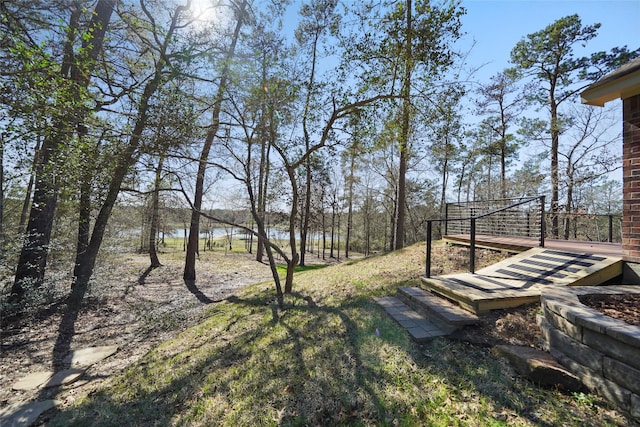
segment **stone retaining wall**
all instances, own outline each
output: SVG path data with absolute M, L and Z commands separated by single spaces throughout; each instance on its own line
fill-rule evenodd
M 562 364 L 575 374 L 579 376 L 586 387 L 602 396 L 636 419 L 640 421 L 640 328 L 602 314 L 580 303 L 578 295 L 605 294 L 640 293 L 640 286 L 623 286 L 573 287 L 546 289 L 541 296 L 543 315 L 538 316 L 538 322 L 546 342 L 547 350 Z

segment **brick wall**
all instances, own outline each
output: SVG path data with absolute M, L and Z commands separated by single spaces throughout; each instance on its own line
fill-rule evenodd
M 622 247 L 624 260 L 628 262 L 640 263 L 640 94 L 623 100 L 623 208 L 622 231 Z

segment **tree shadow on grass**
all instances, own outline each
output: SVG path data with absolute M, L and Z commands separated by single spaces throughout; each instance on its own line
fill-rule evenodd
M 71 350 L 71 344 L 76 333 L 75 328 L 77 320 L 83 305 L 83 300 L 86 293 L 86 286 L 73 288 L 66 300 L 66 306 L 59 325 L 56 340 L 52 352 L 52 365 L 54 372 L 59 372 L 71 368 L 71 364 L 70 360 L 64 360 Z M 39 394 L 39 399 L 48 399 L 52 394 L 56 394 L 60 391 L 61 386 L 47 388 L 42 388 Z
M 202 390 L 207 381 L 207 376 L 214 372 L 242 366 L 252 355 L 247 349 L 252 342 L 261 338 L 264 332 L 261 328 L 247 329 L 225 345 L 212 340 L 203 341 L 197 350 L 204 351 L 204 347 L 209 347 L 207 356 L 194 361 L 188 360 L 173 368 L 168 368 L 172 357 L 155 354 L 147 355 L 143 361 L 132 367 L 122 375 L 132 375 L 136 378 L 123 389 L 116 391 L 109 389 L 101 389 L 92 394 L 90 398 L 77 407 L 68 408 L 57 414 L 49 425 L 56 426 L 66 426 L 105 425 L 119 425 L 126 419 L 128 425 L 153 425 L 161 427 L 175 425 L 177 419 L 190 409 L 185 401 L 199 394 L 206 399 L 207 392 Z M 243 375 L 243 369 L 236 369 L 213 387 L 213 392 L 229 393 L 232 386 Z M 172 375 L 178 369 L 183 372 L 159 387 L 154 385 L 164 380 L 166 375 Z M 166 371 L 158 370 L 157 365 L 167 367 Z M 96 413 L 100 413 L 100 420 L 95 420 Z M 238 321 L 230 319 L 230 326 Z
M 141 275 L 138 279 L 137 283 L 139 284 L 137 285 L 145 285 L 147 277 L 149 276 L 152 271 L 158 267 L 159 266 L 156 266 L 150 265 Z
M 202 292 L 196 285 L 196 280 L 189 280 L 185 279 L 184 281 L 187 288 L 200 302 L 206 304 L 210 304 L 216 302 L 220 302 L 211 299 Z
M 284 372 L 288 382 L 282 391 L 294 398 L 285 398 L 279 409 L 280 418 L 279 425 L 329 425 L 360 424 L 357 416 L 364 394 L 368 401 L 368 416 L 380 421 L 385 419 L 387 410 L 376 388 L 378 372 L 375 366 L 370 366 L 361 359 L 363 336 L 356 321 L 349 316 L 349 311 L 371 303 L 368 297 L 356 297 L 336 306 L 318 304 L 312 296 L 297 292 L 288 293 L 283 309 L 279 308 L 272 295 L 266 294 L 251 298 L 229 297 L 227 301 L 242 306 L 254 308 L 269 306 L 272 313 L 270 327 L 280 326 L 287 332 L 268 346 L 280 354 L 280 364 L 270 357 L 270 374 L 265 375 L 264 384 L 270 384 L 278 374 Z M 320 367 L 314 365 L 317 361 L 305 354 L 312 348 L 321 348 L 327 352 Z M 337 353 L 332 342 L 337 339 L 345 345 Z M 317 387 L 323 388 L 327 394 L 317 394 Z M 341 366 L 349 373 L 346 378 L 340 370 Z M 301 317 L 309 321 L 304 324 L 298 324 Z M 335 324 L 335 329 L 326 325 Z
M 67 409 L 51 425 L 85 425 L 95 423 L 95 414 L 101 414 L 100 424 L 113 426 L 125 418 L 132 425 L 154 424 L 159 426 L 195 423 L 216 419 L 219 424 L 233 420 L 247 424 L 267 419 L 282 425 L 352 425 L 381 424 L 422 419 L 424 424 L 436 420 L 441 412 L 445 417 L 476 416 L 475 410 L 465 411 L 465 399 L 473 399 L 468 405 L 489 405 L 490 414 L 483 413 L 478 422 L 492 420 L 492 413 L 514 413 L 538 426 L 552 425 L 538 409 L 545 398 L 544 393 L 527 391 L 527 385 L 518 384 L 486 350 L 440 338 L 425 346 L 407 344 L 406 336 L 369 297 L 361 296 L 346 299 L 334 305 L 325 305 L 302 293 L 289 294 L 284 309 L 279 309 L 272 296 L 266 292 L 250 298 L 228 297 L 229 306 L 221 306 L 218 315 L 223 317 L 195 332 L 196 341 L 185 348 L 164 347 L 162 351 L 152 352 L 106 389 L 99 390 L 78 407 Z M 405 369 L 400 365 L 385 365 L 387 355 L 395 352 L 406 353 L 412 360 Z M 402 396 L 406 389 L 416 391 L 417 398 L 408 400 Z M 423 413 L 424 418 L 404 418 L 413 410 Z M 379 325 L 382 333 L 379 337 L 373 332 Z
M 361 360 L 357 324 L 344 310 L 362 303 L 356 300 L 347 307 L 318 306 L 311 297 L 298 295 L 291 298 L 296 300 L 280 311 L 272 298 L 241 299 L 235 296 L 227 298 L 237 309 L 229 309 L 223 322 L 233 326 L 237 332 L 228 337 L 230 325 L 203 339 L 198 348 L 183 349 L 177 353 L 170 352 L 152 353 L 126 374 L 137 379 L 123 387 L 117 386 L 127 381 L 123 377 L 110 389 L 99 390 L 78 407 L 64 410 L 50 425 L 85 425 L 94 421 L 96 412 L 101 414 L 100 424 L 108 425 L 127 418 L 132 425 L 141 425 L 150 420 L 157 426 L 193 421 L 191 417 L 200 410 L 191 407 L 221 395 L 226 403 L 235 408 L 247 404 L 259 412 L 279 411 L 281 425 L 295 424 L 302 420 L 315 425 L 328 425 L 353 421 L 345 411 L 332 412 L 346 400 L 350 401 L 358 390 L 368 396 L 369 401 L 373 402 L 374 412 L 385 412 L 374 386 L 376 373 Z M 331 356 L 342 368 L 355 371 L 343 379 L 337 366 L 328 361 L 321 367 L 313 366 L 319 355 L 309 360 L 305 353 L 311 348 L 319 348 L 334 341 L 334 332 L 327 333 L 326 322 L 336 322 L 346 341 L 344 350 L 349 356 L 345 356 L 332 345 Z M 247 384 L 247 373 L 251 376 L 251 384 L 256 390 L 252 393 L 234 394 L 241 384 Z M 235 326 L 242 318 L 258 313 L 258 321 Z M 330 396 L 315 393 L 321 385 L 331 386 L 326 391 Z M 298 325 L 300 312 L 309 317 L 309 323 Z M 270 309 L 272 315 L 266 318 L 260 316 Z M 166 375 L 175 375 L 167 382 L 162 381 Z M 205 356 L 192 356 L 191 352 Z M 309 387 L 309 380 L 316 386 Z M 200 396 L 196 402 L 192 396 Z M 274 335 L 273 328 L 280 330 Z M 330 397 L 330 404 L 324 403 Z

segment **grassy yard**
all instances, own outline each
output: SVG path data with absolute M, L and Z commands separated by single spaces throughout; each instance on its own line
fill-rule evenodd
M 422 346 L 412 343 L 404 331 L 386 316 L 371 297 L 394 293 L 397 287 L 417 284 L 424 268 L 424 252 L 421 244 L 398 252 L 296 273 L 294 293 L 286 297 L 286 307 L 282 310 L 275 305 L 273 285 L 263 283 L 250 286 L 224 302 L 212 305 L 206 320 L 156 347 L 138 362 L 106 381 L 103 387 L 59 413 L 50 425 L 177 426 L 219 425 L 234 426 L 374 425 L 433 426 L 575 426 L 628 425 L 625 419 L 595 396 L 584 394 L 564 394 L 552 389 L 542 389 L 517 376 L 504 362 L 492 356 L 489 348 L 441 338 Z M 435 248 L 441 269 L 445 263 L 453 262 L 445 246 Z

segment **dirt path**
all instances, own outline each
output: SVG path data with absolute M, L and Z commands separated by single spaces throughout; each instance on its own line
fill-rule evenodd
M 165 265 L 150 272 L 146 271 L 149 264 L 148 256 L 131 254 L 120 257 L 97 274 L 99 278 L 91 287 L 77 320 L 71 348 L 76 349 L 94 346 L 117 345 L 119 349 L 115 355 L 89 368 L 81 380 L 59 390 L 55 389 L 28 391 L 15 391 L 10 387 L 22 377 L 33 372 L 54 369 L 53 352 L 63 313 L 55 310 L 43 319 L 9 325 L 2 335 L 2 353 L 0 359 L 0 407 L 36 399 L 57 399 L 65 406 L 96 388 L 103 379 L 119 371 L 142 357 L 152 346 L 175 335 L 182 330 L 201 321 L 211 304 L 225 299 L 238 289 L 247 285 L 270 279 L 269 267 L 255 262 L 249 254 L 221 254 L 208 252 L 202 254 L 198 267 L 198 279 L 196 285 L 187 287 L 182 279 L 182 260 L 178 257 L 162 261 Z

